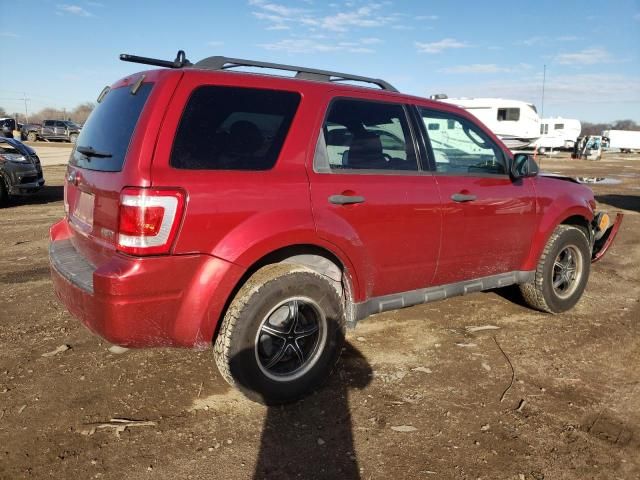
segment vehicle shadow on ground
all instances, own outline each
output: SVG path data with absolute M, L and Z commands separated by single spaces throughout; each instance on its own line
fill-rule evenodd
M 605 195 L 599 195 L 595 197 L 596 201 L 610 205 L 613 207 L 629 210 L 636 212 L 640 212 L 640 196 L 634 195 L 607 194 Z
M 26 196 L 12 197 L 8 205 L 9 207 L 13 206 L 28 205 L 35 205 L 52 203 L 62 201 L 64 197 L 64 186 L 51 186 L 45 185 L 41 190 L 34 194 Z
M 348 344 L 343 352 L 337 371 L 319 391 L 293 404 L 268 407 L 262 432 L 259 451 L 254 474 L 254 480 L 299 478 L 304 479 L 341 479 L 348 480 L 360 478 L 360 472 L 356 457 L 349 404 L 349 389 L 362 389 L 370 382 L 372 371 L 367 361 L 357 349 Z M 253 349 L 241 352 L 231 362 L 244 362 L 247 355 L 254 355 Z
M 525 301 L 517 285 L 513 285 L 504 287 L 488 290 L 483 293 L 491 293 L 495 294 L 512 303 L 527 309 L 531 311 L 531 308 Z

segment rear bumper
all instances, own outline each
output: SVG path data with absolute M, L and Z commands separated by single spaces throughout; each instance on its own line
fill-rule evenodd
M 69 239 L 52 240 L 49 248 L 52 279 L 56 294 L 69 311 L 94 333 L 112 343 L 128 347 L 173 346 L 204 348 L 210 345 L 226 301 L 243 273 L 241 267 L 208 255 L 163 256 L 142 258 L 115 254 L 111 260 L 97 268 L 89 264 L 74 248 Z

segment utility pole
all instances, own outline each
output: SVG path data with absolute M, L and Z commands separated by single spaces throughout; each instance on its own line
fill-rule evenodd
M 27 103 L 30 99 L 26 97 L 26 93 L 24 91 L 23 93 L 23 97 L 19 100 L 23 100 L 24 101 L 25 115 L 25 123 L 29 123 L 28 118 L 28 110 Z
M 544 118 L 544 101 L 545 93 L 546 73 L 546 65 L 545 63 L 543 70 L 542 94 L 541 107 L 541 118 Z

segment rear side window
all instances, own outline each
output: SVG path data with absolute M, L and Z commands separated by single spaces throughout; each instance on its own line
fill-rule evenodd
M 319 172 L 347 170 L 383 170 L 387 171 L 410 170 L 418 170 L 417 160 L 413 146 L 411 134 L 403 106 L 399 104 L 347 99 L 337 99 L 332 103 L 320 134 L 313 166 Z
M 135 128 L 142 110 L 152 88 L 152 83 L 143 83 L 136 93 L 132 95 L 130 86 L 110 90 L 93 111 L 80 133 L 69 164 L 92 170 L 113 172 L 122 170 L 126 154 Z
M 188 102 L 179 124 L 172 150 L 170 166 L 181 169 L 204 170 L 266 170 L 272 168 L 276 162 L 285 140 L 300 101 L 300 94 L 293 92 L 277 91 L 258 89 L 212 86 L 202 86 L 193 92 Z

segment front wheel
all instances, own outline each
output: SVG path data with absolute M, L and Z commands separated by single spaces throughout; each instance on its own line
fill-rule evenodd
M 228 308 L 214 346 L 214 356 L 220 372 L 228 383 L 236 387 L 252 400 L 267 404 L 276 404 L 294 401 L 318 387 L 332 371 L 340 354 L 344 340 L 345 318 L 341 295 L 329 279 L 318 273 L 303 266 L 287 264 L 267 265 L 256 272 L 240 290 Z
M 27 140 L 30 142 L 34 142 L 37 140 L 37 136 L 35 132 L 28 132 L 27 136 Z
M 580 228 L 569 225 L 560 225 L 554 231 L 547 243 L 539 260 L 533 282 L 520 285 L 520 290 L 526 303 L 533 308 L 550 313 L 558 313 L 571 309 L 580 299 L 586 286 L 590 271 L 591 259 L 589 243 L 585 234 Z
M 0 208 L 1 208 L 7 205 L 9 200 L 8 191 L 7 187 L 6 187 L 4 179 L 0 175 Z
M 70 143 L 75 144 L 77 140 L 78 136 L 78 134 L 71 134 L 69 137 L 69 139 Z

